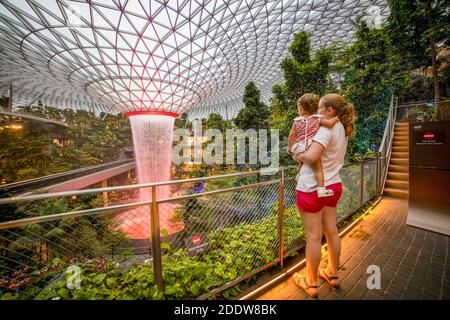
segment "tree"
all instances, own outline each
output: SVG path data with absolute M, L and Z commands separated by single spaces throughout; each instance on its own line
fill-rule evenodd
M 115 160 L 119 157 L 122 148 L 131 145 L 131 131 L 128 119 L 123 115 L 100 114 L 100 117 L 95 114 L 80 110 L 75 111 L 68 109 L 63 110 L 48 106 L 44 107 L 26 107 L 25 111 L 41 117 L 64 120 L 68 124 L 67 128 L 57 130 L 52 126 L 47 126 L 42 124 L 36 125 L 32 122 L 24 121 L 22 130 L 13 130 L 0 127 L 0 181 L 7 183 L 70 170 Z M 51 143 L 54 137 L 64 142 L 61 146 Z M 5 124 L 12 120 L 4 119 Z
M 1 96 L 0 99 L 0 107 L 2 107 L 7 108 L 8 106 L 9 97 L 3 96 Z
M 444 47 L 450 45 L 450 32 L 448 0 L 396 0 L 391 2 L 391 13 L 388 20 L 387 30 L 391 38 L 394 49 L 402 58 L 403 65 L 409 68 L 427 68 L 431 62 L 434 86 L 434 93 L 436 104 L 436 113 L 439 118 L 441 113 L 439 101 L 441 97 L 439 78 L 439 63 L 437 59 L 438 50 L 437 45 L 440 44 Z
M 43 169 L 49 161 L 48 155 L 44 154 L 43 149 L 51 142 L 47 139 L 43 138 L 36 138 L 32 132 L 20 132 L 22 131 L 13 132 L 6 130 L 2 130 L 0 133 L 0 180 L 4 179 L 6 183 L 12 182 L 18 179 L 27 179 L 36 177 L 36 175 L 43 173 Z
M 188 116 L 187 112 L 183 112 L 180 116 L 175 119 L 175 124 L 173 125 L 177 128 L 185 128 L 188 124 L 189 122 L 187 118 L 188 118 Z
M 283 59 L 280 66 L 284 73 L 285 83 L 274 85 L 272 90 L 274 95 L 271 101 L 272 116 L 271 117 L 271 126 L 280 130 L 280 134 L 287 137 L 290 129 L 290 123 L 285 123 L 292 121 L 297 115 L 297 101 L 299 97 L 306 93 L 313 93 L 321 95 L 327 91 L 330 87 L 329 75 L 333 58 L 332 49 L 323 47 L 318 48 L 314 55 L 311 55 L 310 33 L 300 32 L 295 34 L 292 43 L 288 49 L 292 56 Z M 280 122 L 278 117 L 282 117 L 282 121 Z
M 311 56 L 310 34 L 305 32 L 298 32 L 294 37 L 292 43 L 288 49 L 291 54 L 291 56 L 284 59 L 281 64 L 281 68 L 284 73 L 287 96 L 295 101 L 302 95 L 306 93 L 314 93 L 321 95 L 327 88 L 330 65 L 333 56 L 331 50 L 324 47 L 318 48 L 315 54 Z
M 293 120 L 297 115 L 297 101 L 299 97 L 306 93 L 314 93 L 320 95 L 329 90 L 332 84 L 329 80 L 329 76 L 333 59 L 333 51 L 329 48 L 322 47 L 317 49 L 314 55 L 311 54 L 311 45 L 310 34 L 305 32 L 300 32 L 295 34 L 292 43 L 288 49 L 291 55 L 283 60 L 280 66 L 284 74 L 285 81 L 280 84 L 275 84 L 272 89 L 270 125 L 271 129 L 278 129 L 281 137 L 280 146 L 286 150 L 280 153 L 280 160 L 283 165 L 293 164 L 294 162 L 287 152 L 287 139 Z
M 359 20 L 356 24 L 355 41 L 346 51 L 341 62 L 344 66 L 344 78 L 341 84 L 343 92 L 347 99 L 354 104 L 357 112 L 357 134 L 348 147 L 350 154 L 367 152 L 372 144 L 379 145 L 383 134 L 385 121 L 392 94 L 401 94 L 409 84 L 409 75 L 400 63 L 399 56 L 395 54 L 389 37 L 383 28 L 370 28 L 365 20 Z
M 24 214 L 19 214 L 16 212 L 17 208 L 17 206 L 14 202 L 9 204 L 2 204 L 0 207 L 0 222 L 4 222 L 14 220 L 20 219 L 24 217 Z M 0 190 L 0 198 L 5 198 L 13 196 L 6 190 L 1 189 L 3 190 Z M 0 235 L 2 235 L 3 231 L 0 231 Z
M 229 123 L 223 119 L 223 118 L 220 114 L 214 113 L 210 113 L 212 114 L 209 114 L 208 118 L 203 121 L 202 122 L 202 126 L 204 130 L 211 129 L 216 129 L 220 130 L 223 134 L 225 134 L 225 130 L 229 127 Z
M 244 92 L 243 99 L 244 107 L 240 110 L 238 114 L 234 120 L 235 125 L 239 128 L 244 130 L 251 129 L 259 129 L 268 128 L 268 119 L 270 112 L 268 108 L 261 99 L 261 95 L 260 91 L 257 87 L 254 82 L 250 81 L 246 86 Z
M 250 81 L 246 86 L 244 91 L 243 98 L 244 107 L 239 112 L 234 121 L 235 126 L 239 129 L 246 130 L 253 129 L 257 131 L 257 135 L 261 134 L 257 129 L 268 129 L 269 125 L 269 119 L 270 113 L 269 109 L 261 99 L 261 94 L 254 82 Z M 250 149 L 258 146 L 253 144 L 253 140 L 249 138 L 245 143 L 244 147 L 246 151 L 245 154 L 249 155 L 249 162 L 254 160 L 256 164 L 251 164 L 250 167 L 254 170 L 260 169 L 261 165 L 256 159 L 250 159 Z M 235 141 L 233 145 L 237 146 L 237 141 Z

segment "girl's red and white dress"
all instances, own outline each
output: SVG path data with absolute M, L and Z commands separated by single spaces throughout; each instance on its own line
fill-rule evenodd
M 295 155 L 302 153 L 309 149 L 310 145 L 312 144 L 313 138 L 320 128 L 320 124 L 322 115 L 315 114 L 307 117 L 299 116 L 294 119 L 295 141 L 292 147 L 291 152 Z

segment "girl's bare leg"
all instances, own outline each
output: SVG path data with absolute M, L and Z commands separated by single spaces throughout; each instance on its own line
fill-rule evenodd
M 338 231 L 336 221 L 336 208 L 330 207 L 324 207 L 322 215 L 322 228 L 326 238 L 327 244 L 328 260 L 328 264 L 326 270 L 325 270 L 328 275 L 337 275 L 338 273 L 339 264 L 341 249 L 341 240 Z M 332 280 L 337 284 L 338 280 Z
M 306 234 L 306 269 L 307 273 L 306 276 L 308 285 L 316 285 L 317 283 L 318 270 L 321 258 L 321 250 L 322 228 L 322 211 L 315 213 L 306 213 L 301 212 L 301 216 L 305 230 Z
M 320 159 L 319 160 L 311 164 L 312 168 L 314 171 L 315 178 L 317 182 L 317 186 L 321 188 L 325 187 L 324 186 L 324 174 L 322 168 L 322 163 Z

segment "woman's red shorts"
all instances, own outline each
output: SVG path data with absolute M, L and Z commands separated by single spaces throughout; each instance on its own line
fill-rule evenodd
M 306 193 L 308 192 L 296 191 L 296 201 L 297 207 L 300 211 L 310 213 L 315 213 L 321 211 L 325 207 L 336 207 L 340 198 L 342 194 L 342 183 L 339 182 L 326 187 L 327 189 L 331 189 L 334 193 L 334 195 L 329 197 L 323 197 L 319 198 L 317 195 L 317 191 Z

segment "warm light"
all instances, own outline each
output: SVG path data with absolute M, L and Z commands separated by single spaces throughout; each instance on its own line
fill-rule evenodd
M 6 125 L 8 126 L 4 126 L 4 128 L 15 130 L 22 130 L 23 128 L 23 126 L 21 125 L 8 125 L 10 126 Z
M 291 267 L 274 278 L 268 281 L 259 287 L 248 293 L 238 300 L 246 300 L 252 297 L 259 292 L 280 280 L 281 279 L 290 276 L 292 272 L 306 265 L 306 258 L 305 258 Z M 343 230 L 339 233 L 339 237 L 342 237 L 350 230 L 372 210 L 380 201 L 382 197 L 380 197 L 372 204 L 373 205 L 369 208 L 359 217 Z M 323 245 L 321 247 L 322 250 L 327 247 L 327 243 Z

